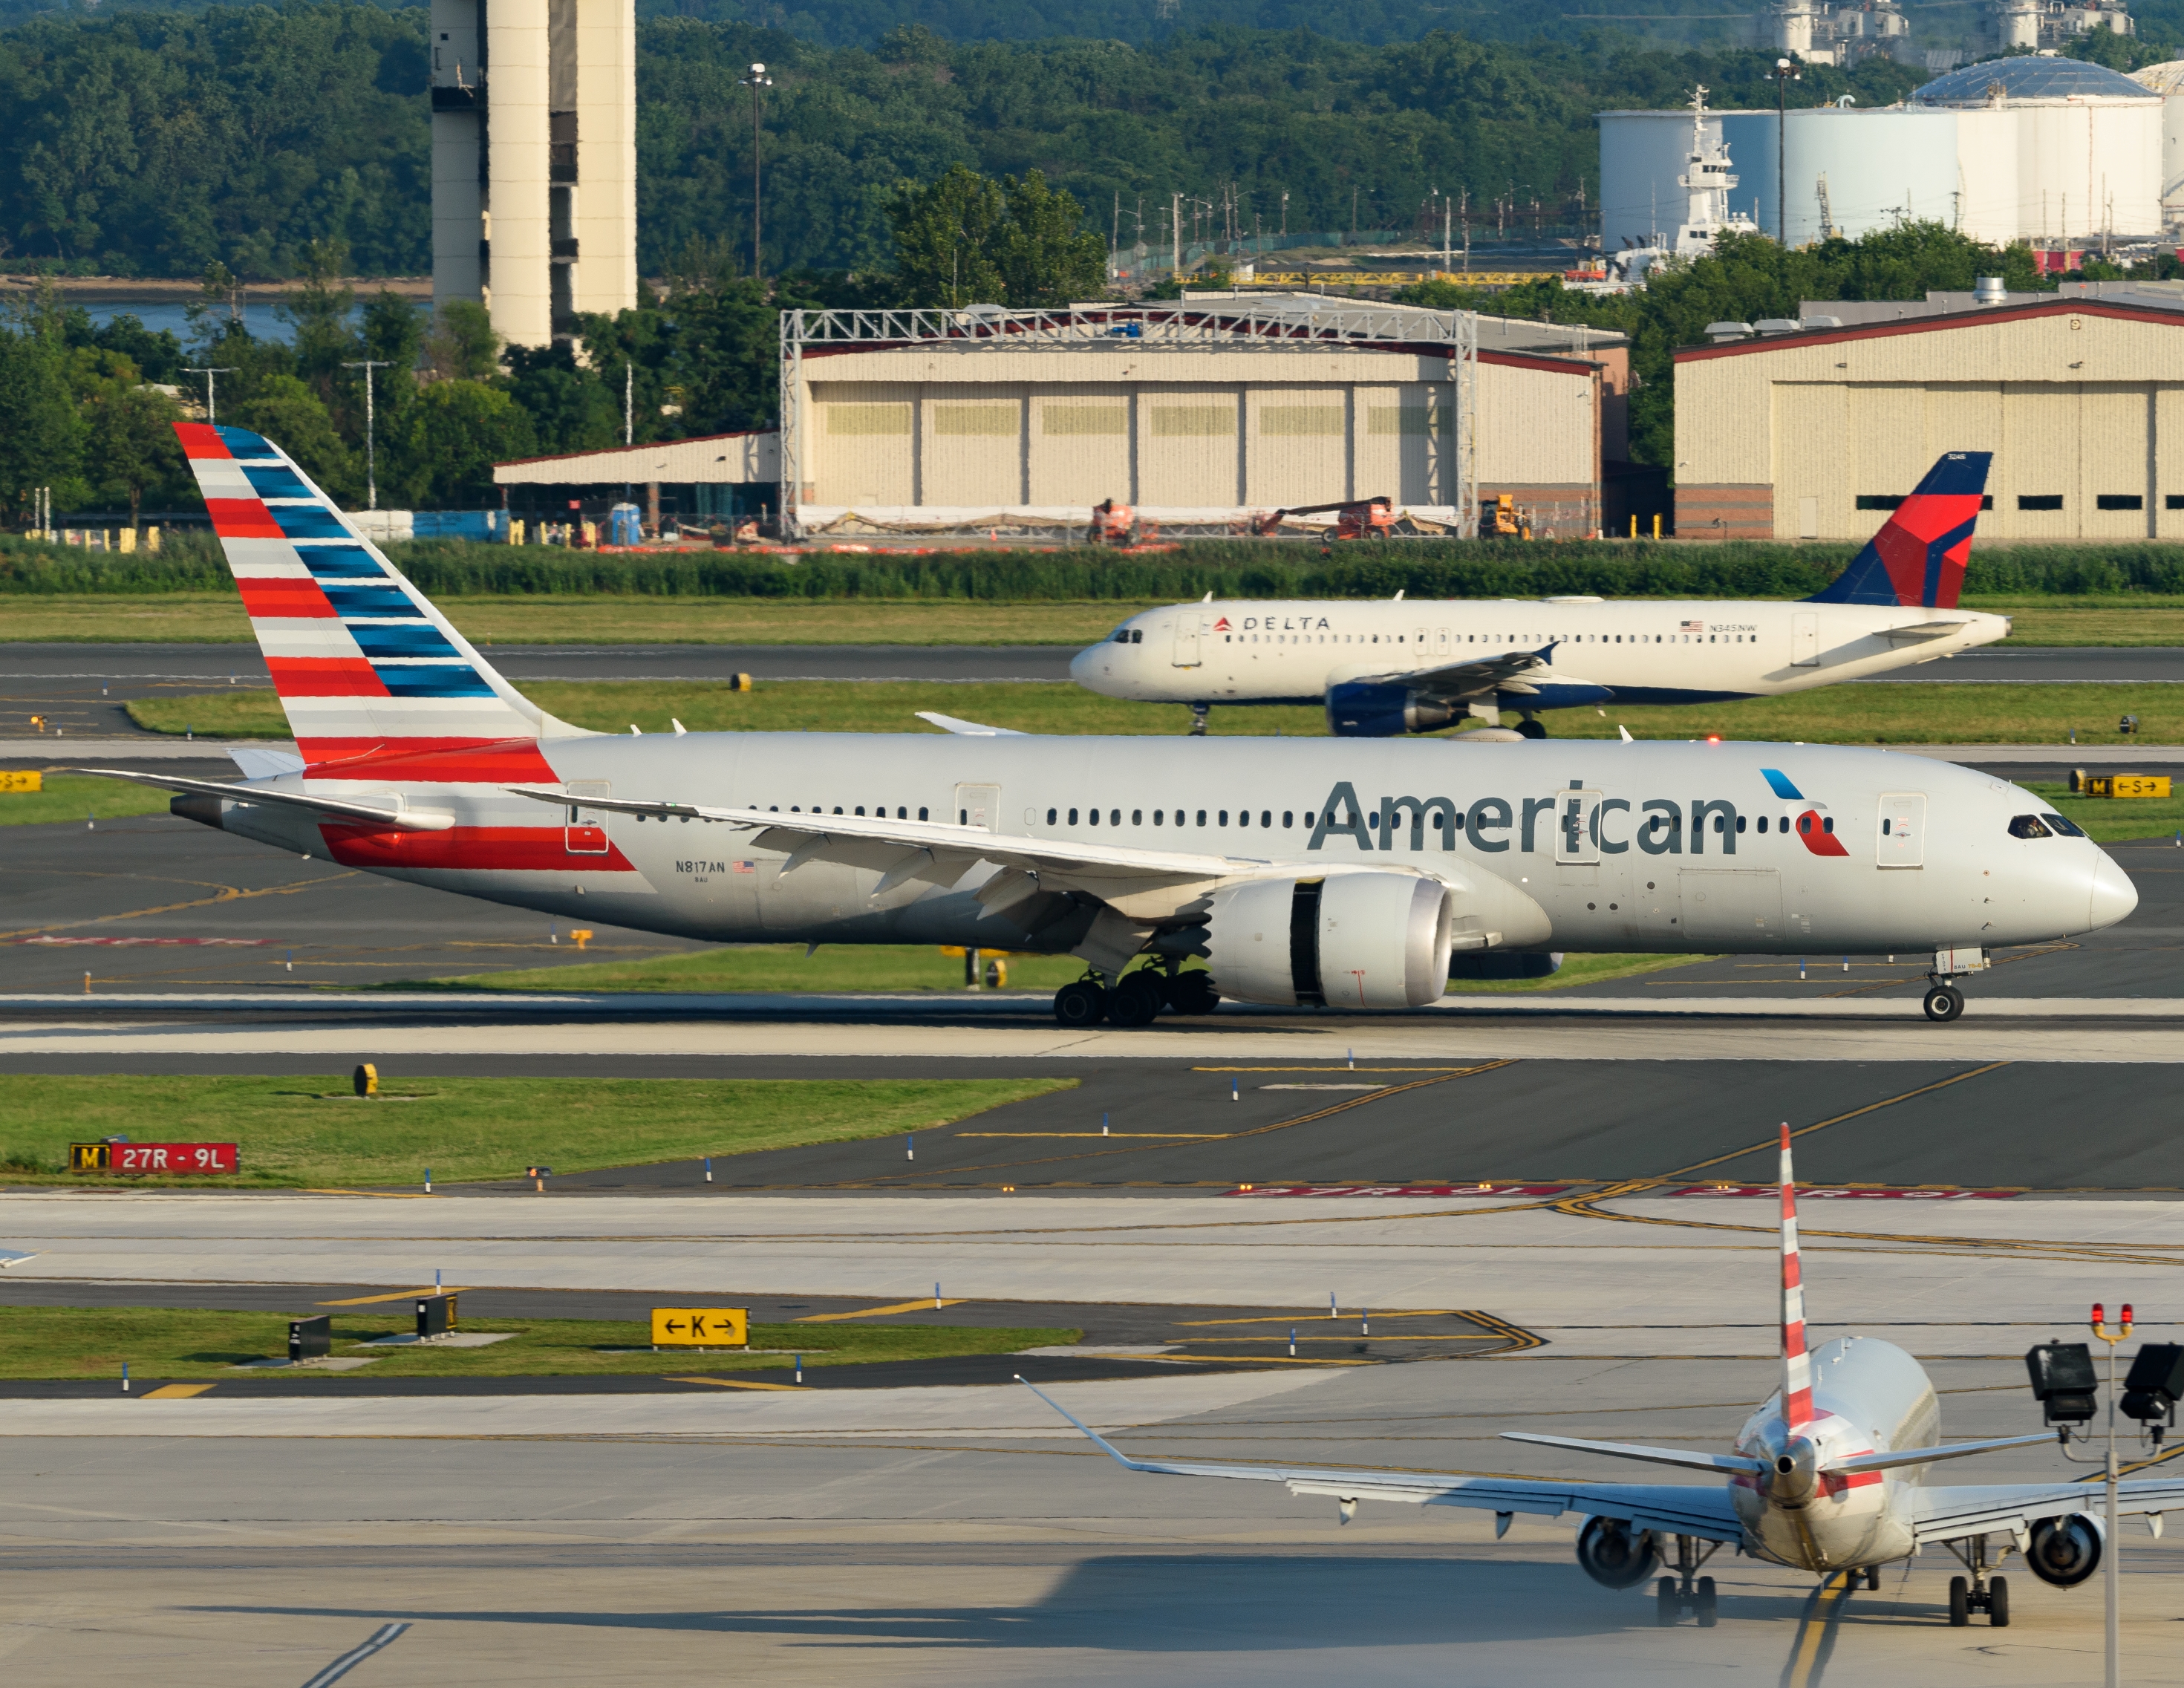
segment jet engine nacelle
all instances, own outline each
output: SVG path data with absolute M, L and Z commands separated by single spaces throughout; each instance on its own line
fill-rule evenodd
M 1611 1589 L 1630 1588 L 1647 1579 L 1660 1563 L 1660 1556 L 1650 1532 L 1635 1531 L 1624 1521 L 1594 1517 L 1585 1524 L 1577 1540 L 1576 1554 L 1580 1568 L 1595 1581 Z
M 2059 1587 L 2074 1587 L 2086 1581 L 2099 1568 L 2104 1550 L 2104 1529 L 2098 1518 L 2083 1513 L 2060 1518 L 2042 1519 L 2032 1526 L 2023 1557 L 2029 1569 L 2042 1580 Z
M 1419 695 L 1400 683 L 1379 682 L 1348 682 L 1329 687 L 1324 701 L 1330 732 L 1339 737 L 1393 737 L 1407 733 L 1431 731 L 1446 726 L 1459 717 L 1459 707 L 1442 699 Z
M 1216 894 L 1209 917 L 1206 953 L 1214 983 L 1225 998 L 1284 1006 L 1317 1003 L 1346 1009 L 1396 1009 L 1422 1006 L 1445 992 L 1451 950 L 1453 893 L 1438 880 L 1407 873 L 1368 871 L 1318 877 L 1254 881 Z

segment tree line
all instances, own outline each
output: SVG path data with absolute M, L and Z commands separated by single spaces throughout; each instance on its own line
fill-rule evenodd
M 1596 109 L 1680 104 L 1702 81 L 1721 104 L 1769 102 L 1768 53 L 1670 52 L 1610 36 L 1518 45 L 1439 31 L 1374 44 L 1310 32 L 1209 25 L 1172 31 L 1139 47 L 1112 39 L 951 40 L 920 24 L 899 24 L 865 45 L 822 45 L 781 28 L 672 16 L 642 23 L 638 42 L 640 267 L 651 276 L 693 240 L 749 252 L 752 125 L 746 65 L 764 60 L 777 81 L 764 107 L 766 270 L 867 270 L 890 259 L 889 203 L 903 181 L 935 182 L 958 163 L 993 179 L 1039 170 L 1084 207 L 1089 229 L 1158 246 L 1169 196 L 1231 203 L 1245 232 L 1351 228 L 1409 227 L 1440 193 L 1480 209 L 1498 198 L 1572 218 L 1597 188 Z M 335 0 L 287 0 L 278 8 L 45 14 L 0 32 L 0 266 L 188 277 L 215 260 L 252 280 L 299 276 L 313 243 L 342 242 L 364 276 L 423 273 L 431 256 L 427 13 Z M 1796 89 L 1802 103 L 1852 92 L 1863 104 L 1900 97 L 1919 75 L 1879 58 L 1847 72 L 1814 67 Z

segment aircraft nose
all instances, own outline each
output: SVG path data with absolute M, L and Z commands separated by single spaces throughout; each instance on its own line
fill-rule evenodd
M 2134 883 L 2103 851 L 2093 879 L 2089 899 L 2088 930 L 2098 930 L 2110 927 L 2126 918 L 2137 906 L 2139 898 Z

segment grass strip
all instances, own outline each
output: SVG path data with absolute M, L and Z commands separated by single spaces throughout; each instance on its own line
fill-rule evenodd
M 47 774 L 42 782 L 42 789 L 36 793 L 0 792 L 0 826 L 85 822 L 95 819 L 114 819 L 168 812 L 171 793 L 111 779 Z
M 788 1350 L 782 1354 L 650 1350 L 649 1325 L 633 1321 L 459 1318 L 463 1333 L 511 1333 L 510 1340 L 478 1347 L 362 1345 L 377 1338 L 415 1331 L 404 1303 L 368 1311 L 328 1310 L 300 1302 L 288 1313 L 147 1308 L 0 1307 L 0 1379 L 119 1379 L 124 1361 L 138 1379 L 287 1378 L 300 1390 L 337 1373 L 313 1367 L 236 1371 L 256 1360 L 286 1357 L 288 1319 L 333 1312 L 332 1357 L 375 1356 L 366 1372 L 372 1377 L 498 1377 L 780 1372 L 793 1368 L 800 1351 L 806 1368 L 1000 1352 L 1076 1342 L 1080 1333 L 1068 1329 L 869 1323 L 833 1325 L 753 1324 L 750 1348 Z M 660 1306 L 712 1305 L 718 1298 L 705 1294 L 660 1295 Z
M 1643 739 L 1722 738 L 1854 744 L 2022 744 L 2114 743 L 2120 716 L 2136 714 L 2147 743 L 2184 743 L 2184 686 L 2131 684 L 1903 684 L 1832 687 L 1793 695 L 1719 705 L 1557 710 L 1545 717 L 1553 738 L 1614 738 L 1619 724 Z M 569 721 L 603 732 L 669 732 L 671 716 L 694 731 L 897 733 L 939 730 L 915 719 L 925 709 L 1039 734 L 1179 735 L 1190 724 L 1186 708 L 1104 698 L 1066 683 L 777 682 L 743 694 L 716 682 L 541 682 L 523 688 L 536 702 Z M 212 737 L 284 736 L 287 726 L 273 693 L 225 690 L 200 698 L 141 699 L 128 705 L 132 718 L 151 731 Z M 1324 711 L 1308 706 L 1213 708 L 1210 730 L 1218 736 L 1326 736 Z
M 8 1182 L 87 1185 L 417 1186 L 428 1166 L 436 1183 L 511 1178 L 541 1162 L 564 1173 L 884 1136 L 946 1124 L 1002 1105 L 1074 1088 L 1075 1078 L 927 1080 L 658 1080 L 438 1078 L 410 1081 L 380 1053 L 383 1099 L 354 1100 L 348 1075 L 301 1078 L 112 1075 L 90 1077 L 14 1074 L 0 1077 L 0 1165 Z M 142 1141 L 233 1141 L 240 1145 L 240 1173 L 233 1178 L 139 1179 L 66 1173 L 68 1144 L 119 1134 Z
M 621 991 L 642 993 L 735 993 L 922 992 L 964 994 L 963 960 L 929 945 L 831 945 L 807 956 L 801 944 L 727 945 L 671 956 L 480 972 L 421 981 L 391 982 L 370 988 L 387 990 L 432 989 L 454 991 Z M 1009 989 L 1052 990 L 1084 976 L 1086 964 L 1073 956 L 1002 957 Z

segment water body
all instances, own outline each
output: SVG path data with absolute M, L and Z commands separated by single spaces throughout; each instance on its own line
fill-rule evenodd
M 148 330 L 171 331 L 187 346 L 191 342 L 192 329 L 183 304 L 163 299 L 145 301 L 102 301 L 84 306 L 94 323 L 103 326 L 120 316 L 135 316 Z M 288 343 L 293 339 L 293 326 L 276 315 L 277 303 L 252 301 L 241 306 L 242 318 L 253 336 L 260 340 Z M 226 320 L 226 308 L 219 308 L 212 320 L 216 324 Z M 360 314 L 360 307 L 354 307 L 349 314 L 352 321 Z

